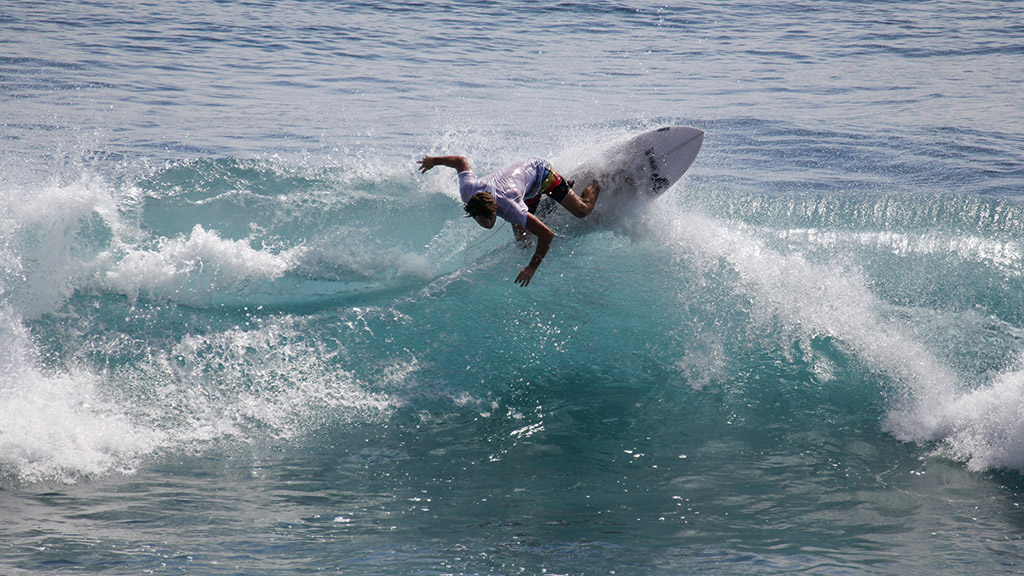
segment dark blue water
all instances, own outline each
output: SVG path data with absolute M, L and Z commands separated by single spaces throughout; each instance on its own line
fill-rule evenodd
M 6 2 L 0 9 L 0 475 L 0 573 L 511 574 L 1019 573 L 1024 557 L 1024 343 L 1024 116 L 1020 108 L 1024 10 L 1017 3 L 711 3 L 661 7 L 638 4 L 189 2 Z M 552 220 L 561 233 L 528 289 L 512 283 L 529 256 L 517 247 L 507 226 L 485 231 L 462 217 L 451 171 L 419 175 L 414 161 L 426 153 L 464 154 L 481 173 L 528 154 L 571 167 L 618 138 L 664 125 L 696 125 L 708 138 L 688 176 L 657 200 L 596 224 Z

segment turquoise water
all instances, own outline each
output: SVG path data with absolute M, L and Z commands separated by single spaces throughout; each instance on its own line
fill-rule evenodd
M 6 2 L 0 9 L 0 267 L 0 572 L 117 574 L 705 574 L 1018 573 L 1024 560 L 1024 288 L 1024 114 L 1020 109 L 1024 9 L 1016 3 L 736 2 L 658 6 L 636 4 L 229 2 Z M 531 154 L 571 167 L 616 138 L 664 125 L 693 125 L 707 132 L 704 147 L 688 175 L 658 200 L 597 223 L 552 217 L 560 235 L 528 289 L 512 282 L 530 256 L 515 245 L 507 225 L 488 232 L 463 219 L 451 171 L 419 175 L 414 161 L 425 153 L 466 154 L 481 172 Z

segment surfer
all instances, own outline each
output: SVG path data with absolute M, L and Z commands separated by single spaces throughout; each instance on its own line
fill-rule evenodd
M 474 173 L 464 156 L 427 156 L 418 162 L 422 174 L 437 165 L 453 168 L 458 172 L 460 197 L 465 204 L 465 212 L 484 228 L 492 229 L 498 215 L 512 224 L 517 240 L 524 240 L 529 232 L 538 238 L 534 255 L 527 266 L 517 276 L 514 282 L 525 287 L 529 284 L 546 253 L 555 233 L 534 215 L 542 195 L 549 195 L 575 216 L 583 218 L 592 211 L 600 191 L 595 179 L 578 195 L 572 190 L 573 182 L 564 180 L 544 159 L 530 158 L 516 162 L 481 178 Z

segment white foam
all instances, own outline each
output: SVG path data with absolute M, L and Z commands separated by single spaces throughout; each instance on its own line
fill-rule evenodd
M 22 482 L 52 481 L 65 482 L 118 471 L 131 472 L 148 454 L 226 437 L 250 438 L 253 434 L 290 435 L 302 432 L 317 418 L 375 418 L 393 407 L 389 397 L 364 391 L 364 385 L 333 362 L 335 352 L 323 348 L 281 320 L 251 328 L 182 336 L 173 350 L 105 371 L 92 370 L 73 358 L 50 368 L 43 363 L 25 322 L 59 310 L 78 289 L 112 292 L 135 298 L 142 294 L 185 301 L 200 301 L 216 293 L 247 292 L 253 283 L 272 283 L 297 266 L 307 250 L 301 246 L 279 251 L 253 248 L 249 240 L 231 240 L 198 225 L 181 237 L 152 239 L 136 225 L 122 223 L 117 198 L 100 179 L 84 179 L 78 183 L 28 192 L 4 191 L 0 216 L 0 261 L 2 272 L 0 312 L 0 476 Z M 424 262 L 398 256 L 398 265 L 413 274 L 422 272 Z
M 196 225 L 188 236 L 159 240 L 153 249 L 128 248 L 123 255 L 113 263 L 103 275 L 102 287 L 135 299 L 142 293 L 152 296 L 179 298 L 199 297 L 214 293 L 244 289 L 249 283 L 260 280 L 271 281 L 278 279 L 298 262 L 305 249 L 301 246 L 275 253 L 269 250 L 258 250 L 251 247 L 248 241 L 224 239 L 215 231 L 207 231 L 200 225 Z
M 84 279 L 97 255 L 94 245 L 82 237 L 88 225 L 94 228 L 88 233 L 113 235 L 119 227 L 116 202 L 102 178 L 85 177 L 72 184 L 53 184 L 29 191 L 6 189 L 0 199 L 0 263 L 3 267 L 0 309 L 0 463 L 6 476 L 29 482 L 45 480 L 68 481 L 116 469 L 130 470 L 142 455 L 150 453 L 165 440 L 161 431 L 136 424 L 122 405 L 107 390 L 101 377 L 82 369 L 45 369 L 24 322 L 60 308 Z
M 0 471 L 23 482 L 51 481 L 73 482 L 80 478 L 118 472 L 131 473 L 143 458 L 165 449 L 176 450 L 226 438 L 246 441 L 259 436 L 290 437 L 309 431 L 323 422 L 376 421 L 388 415 L 398 403 L 387 393 L 368 390 L 392 388 L 413 377 L 418 368 L 415 360 L 394 360 L 376 382 L 363 382 L 336 362 L 336 353 L 293 326 L 289 318 L 271 320 L 253 329 L 235 328 L 203 335 L 185 335 L 166 353 L 104 373 L 75 368 L 52 371 L 40 368 L 31 339 L 19 320 L 9 312 L 0 313 L 0 370 Z
M 20 481 L 33 482 L 46 480 L 72 482 L 79 477 L 102 474 L 114 470 L 129 471 L 137 462 L 139 457 L 155 450 L 166 438 L 161 431 L 137 425 L 128 416 L 125 409 L 103 392 L 100 377 L 81 370 L 59 372 L 40 369 L 28 334 L 9 310 L 1 310 L 0 315 L 0 432 L 0 465 Z
M 982 470 L 990 468 L 1002 468 L 1024 470 L 1024 370 L 1016 370 L 1001 374 L 991 383 L 961 396 L 942 408 L 938 439 L 942 439 L 939 453 L 966 462 L 971 470 Z

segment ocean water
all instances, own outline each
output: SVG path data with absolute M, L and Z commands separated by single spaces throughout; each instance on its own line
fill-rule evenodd
M 0 574 L 141 574 L 1019 574 L 1024 568 L 1024 187 L 1024 4 L 1016 2 L 745 1 L 672 3 L 436 2 L 6 0 L 0 14 Z M 571 167 L 617 139 L 667 124 L 705 129 L 705 145 L 687 176 L 659 199 L 597 222 L 551 221 L 560 234 L 529 288 L 512 283 L 530 255 L 516 246 L 507 225 L 488 231 L 462 218 L 451 170 L 417 173 L 415 160 L 427 153 L 465 154 L 481 174 L 527 154 Z

